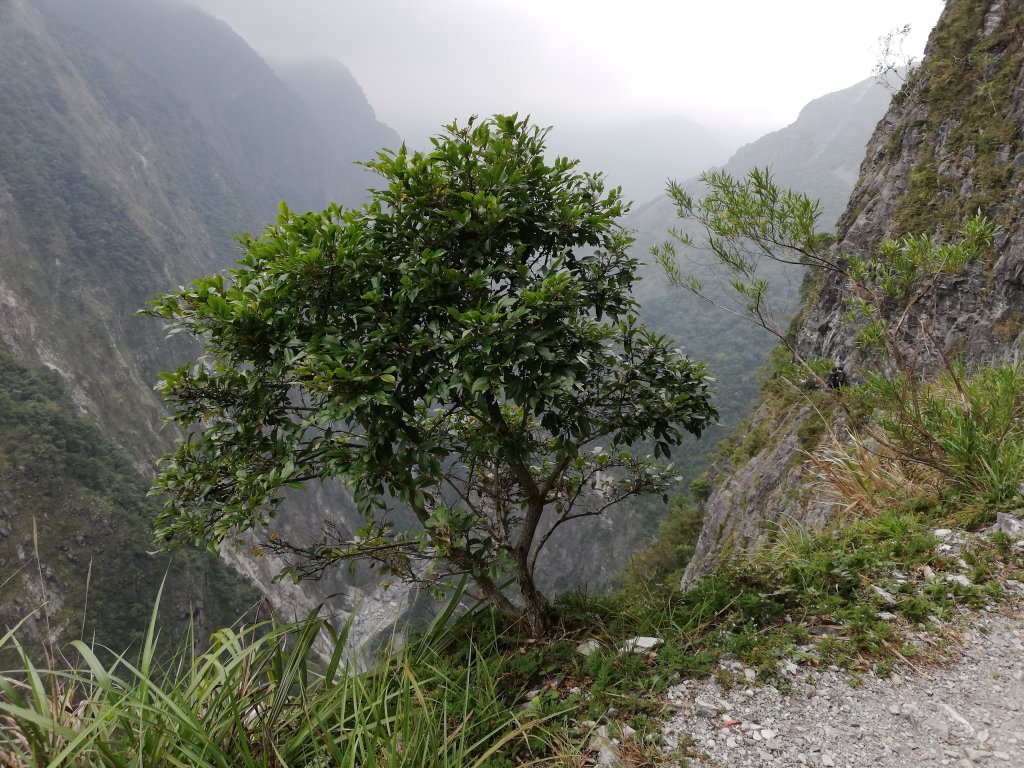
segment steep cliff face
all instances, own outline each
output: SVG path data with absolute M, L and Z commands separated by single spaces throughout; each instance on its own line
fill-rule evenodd
M 0 211 L 0 339 L 22 357 L 60 372 L 76 404 L 137 458 L 141 468 L 163 452 L 157 439 L 161 412 L 151 387 L 157 370 L 180 358 L 180 350 L 163 343 L 159 323 L 139 321 L 133 313 L 163 285 L 219 266 L 218 252 L 230 247 L 230 222 L 245 217 L 245 207 L 232 190 L 237 184 L 223 161 L 198 138 L 202 131 L 182 103 L 123 59 L 95 46 L 71 28 L 51 20 L 28 3 L 13 0 L 0 8 Z
M 156 0 L 134 3 L 0 0 L 0 325 L 0 392 L 23 394 L 0 415 L 5 431 L 0 453 L 0 570 L 20 576 L 4 582 L 2 624 L 16 621 L 49 599 L 53 630 L 65 640 L 82 629 L 80 582 L 89 574 L 91 590 L 87 628 L 95 627 L 101 640 L 116 645 L 144 623 L 168 559 L 151 556 L 153 504 L 145 499 L 146 478 L 174 435 L 161 429 L 163 408 L 152 388 L 158 373 L 195 357 L 195 347 L 166 340 L 159 322 L 134 315 L 154 294 L 232 263 L 236 249 L 229 233 L 255 228 L 272 216 L 278 200 L 295 195 L 295 204 L 321 208 L 335 195 L 349 204 L 358 201 L 365 181 L 349 172 L 346 133 L 394 135 L 374 120 L 360 92 L 350 123 L 339 123 L 330 143 L 322 139 L 303 102 L 232 32 L 203 14 Z M 247 594 L 225 568 L 191 554 L 174 559 L 173 624 L 191 603 L 205 605 L 210 623 L 231 622 L 246 605 L 217 598 L 216 591 Z M 368 578 L 348 575 L 306 588 L 304 601 L 269 584 L 276 565 L 240 547 L 231 557 L 294 615 L 337 592 L 351 593 L 334 603 L 341 617 L 363 598 L 387 613 L 395 597 L 374 601 Z M 302 534 L 329 515 L 343 528 L 353 522 L 352 507 L 344 495 L 317 493 L 295 501 Z M 31 393 L 49 375 L 68 391 L 36 402 Z M 118 50 L 101 38 L 119 31 L 139 48 Z M 96 35 L 73 23 L 78 12 L 85 15 Z M 338 169 L 339 178 L 327 183 L 328 168 Z M 331 90 L 330 76 L 317 87 Z M 59 5 L 68 17 L 53 15 Z
M 839 227 L 839 251 L 853 255 L 871 252 L 883 238 L 917 233 L 950 236 L 978 209 L 999 224 L 993 259 L 971 265 L 964 273 L 946 278 L 939 288 L 933 333 L 947 353 L 961 355 L 970 362 L 1016 356 L 1024 338 L 1024 228 L 1019 216 L 1024 198 L 1024 2 L 1004 0 L 950 0 L 929 41 L 924 62 L 895 99 L 870 140 L 857 185 Z M 721 459 L 709 472 L 716 488 L 707 501 L 705 524 L 683 584 L 707 572 L 724 551 L 758 545 L 773 528 L 790 521 L 816 526 L 829 518 L 832 506 L 809 487 L 803 452 L 821 431 L 812 427 L 813 411 L 799 402 L 781 403 L 769 390 L 743 431 L 765 437 L 740 467 L 734 457 Z M 796 331 L 797 346 L 804 357 L 838 359 L 853 371 L 862 360 L 850 328 L 842 323 L 844 284 L 838 277 L 826 277 Z

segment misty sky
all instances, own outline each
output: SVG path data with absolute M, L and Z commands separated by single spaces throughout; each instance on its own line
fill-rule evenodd
M 919 56 L 926 37 L 942 9 L 942 0 L 780 0 L 618 0 L 365 0 L 359 3 L 343 0 L 189 0 L 226 21 L 259 52 L 281 59 L 330 55 L 350 67 L 380 118 L 414 144 L 454 117 L 512 111 L 532 114 L 536 122 L 577 127 L 595 119 L 604 123 L 682 113 L 717 129 L 728 143 L 735 145 L 792 122 L 806 101 L 869 77 L 878 55 L 878 36 L 909 22 L 913 28 L 906 54 Z

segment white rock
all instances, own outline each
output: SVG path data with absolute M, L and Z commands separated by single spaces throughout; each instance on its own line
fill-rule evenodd
M 655 637 L 637 636 L 626 640 L 620 649 L 620 653 L 638 653 L 653 650 L 661 645 L 665 642 L 660 638 Z
M 598 766 L 602 766 L 602 768 L 626 768 L 626 765 L 618 751 L 611 747 L 600 749 L 598 756 Z
M 588 639 L 579 644 L 576 649 L 578 653 L 586 657 L 588 657 L 602 648 L 600 642 L 595 639 Z
M 1003 512 L 998 512 L 996 523 L 990 530 L 1001 531 L 1016 540 L 1024 539 L 1024 521 L 1017 517 Z
M 876 585 L 871 585 L 871 590 L 876 594 L 882 598 L 883 602 L 889 605 L 894 605 L 896 601 L 892 594 L 891 594 L 884 589 Z

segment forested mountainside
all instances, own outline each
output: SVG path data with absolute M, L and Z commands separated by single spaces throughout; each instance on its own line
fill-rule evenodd
M 1020 214 L 1022 199 L 1024 88 L 1022 81 L 1024 10 L 1019 2 L 964 0 L 948 4 L 928 44 L 924 61 L 895 99 L 870 140 L 857 186 L 839 223 L 837 253 L 859 256 L 871 253 L 884 238 L 920 234 L 955 240 L 960 227 L 978 211 L 997 225 L 992 256 L 969 263 L 962 271 L 942 277 L 929 304 L 912 308 L 903 326 L 906 334 L 920 333 L 922 312 L 927 312 L 927 332 L 939 346 L 919 345 L 925 370 L 936 367 L 940 353 L 972 364 L 1018 358 L 1024 330 L 1024 234 Z M 764 437 L 748 451 L 722 457 L 711 471 L 712 493 L 707 501 L 705 524 L 685 581 L 707 572 L 724 553 L 758 544 L 784 520 L 820 525 L 836 508 L 831 499 L 810 492 L 802 451 L 813 448 L 825 429 L 814 426 L 816 416 L 805 401 L 782 403 L 768 395 L 741 429 L 744 434 Z M 835 274 L 824 277 L 795 333 L 796 350 L 807 359 L 833 358 L 845 365 L 855 378 L 866 355 L 855 338 L 858 327 L 845 322 L 844 280 Z
M 148 497 L 149 480 L 138 472 L 126 455 L 89 420 L 78 414 L 58 373 L 19 361 L 0 343 L 0 573 L 0 626 L 12 627 L 24 620 L 22 637 L 63 642 L 76 638 L 95 639 L 110 649 L 124 649 L 140 641 L 162 583 L 161 609 L 170 644 L 175 644 L 190 622 L 201 639 L 253 609 L 261 598 L 259 592 L 218 559 L 186 548 L 171 555 L 153 551 L 152 520 L 158 502 Z
M 821 229 L 832 231 L 852 191 L 867 142 L 888 104 L 892 93 L 872 78 L 819 98 L 806 105 L 794 123 L 739 149 L 721 169 L 738 177 L 755 168 L 769 168 L 780 184 L 802 191 L 821 203 Z M 756 399 L 760 384 L 755 370 L 763 364 L 775 339 L 747 320 L 711 306 L 684 290 L 670 285 L 658 267 L 650 264 L 634 292 L 641 303 L 643 318 L 658 330 L 671 336 L 693 356 L 706 361 L 716 381 L 715 392 L 723 426 L 707 433 L 698 441 L 689 439 L 676 458 L 691 481 L 702 469 L 719 441 L 745 415 Z M 625 221 L 637 233 L 636 254 L 650 262 L 649 248 L 667 239 L 670 228 L 686 232 L 699 242 L 701 233 L 689 222 L 678 221 L 672 201 L 665 195 L 636 208 Z M 800 305 L 801 270 L 770 267 L 766 275 L 772 284 L 772 299 L 787 323 Z M 686 272 L 697 277 L 713 296 L 728 306 L 736 306 L 719 273 L 704 254 L 685 261 Z M 679 180 L 692 194 L 701 195 L 703 186 L 696 179 Z
M 255 215 L 244 227 L 252 229 L 272 218 L 281 199 L 297 210 L 320 209 L 330 200 L 349 205 L 362 202 L 371 176 L 356 164 L 383 146 L 396 146 L 401 141 L 394 131 L 377 120 L 365 97 L 343 65 L 318 62 L 281 68 L 283 79 L 227 25 L 200 10 L 174 0 L 41 0 L 43 5 L 124 56 L 185 103 L 190 114 L 202 125 L 202 141 L 228 163 Z
M 323 138 L 304 102 L 222 23 L 190 9 L 162 2 L 62 4 L 58 16 L 47 2 L 0 1 L 0 289 L 0 340 L 10 357 L 10 387 L 48 370 L 58 376 L 77 412 L 62 415 L 55 427 L 47 409 L 19 409 L 19 430 L 49 435 L 56 429 L 79 430 L 74 440 L 41 438 L 52 465 L 42 497 L 32 484 L 16 482 L 4 485 L 5 562 L 22 567 L 24 536 L 35 518 L 39 533 L 41 567 L 50 584 L 74 585 L 91 559 L 93 589 L 118 584 L 113 548 L 94 558 L 95 538 L 79 536 L 74 523 L 59 524 L 56 510 L 86 508 L 97 531 L 116 530 L 138 537 L 126 552 L 154 549 L 147 523 L 152 507 L 124 494 L 103 496 L 107 487 L 82 489 L 77 455 L 58 460 L 63 449 L 82 453 L 83 443 L 106 438 L 131 459 L 131 467 L 113 463 L 116 484 L 143 487 L 157 457 L 165 451 L 174 433 L 161 430 L 163 409 L 153 389 L 158 371 L 175 367 L 196 353 L 184 343 L 167 341 L 159 322 L 134 314 L 157 293 L 232 263 L 237 252 L 230 233 L 252 230 L 273 217 L 279 199 L 320 208 L 333 197 L 355 204 L 368 178 L 361 170 L 347 174 L 350 130 L 355 144 L 394 143 L 394 134 L 376 122 L 361 93 L 335 71 L 340 93 L 327 96 L 340 116 L 345 98 L 353 98 L 350 121 L 338 124 L 330 142 Z M 126 606 L 116 606 L 118 590 L 94 595 L 89 613 L 97 627 L 121 626 L 112 639 L 131 637 L 145 619 L 137 608 L 156 592 L 163 569 L 149 564 L 138 571 L 139 583 Z M 27 444 L 3 443 L 0 464 L 20 467 Z M 247 573 L 269 580 L 275 567 L 263 560 L 249 562 Z M 8 591 L 5 602 L 17 610 L 33 602 L 28 591 L 19 596 Z M 314 500 L 326 508 L 350 509 L 343 496 Z M 245 588 L 243 579 L 229 580 L 222 568 L 218 579 L 228 591 Z M 236 605 L 208 618 L 212 624 L 235 619 Z M 17 578 L 6 589 L 28 589 L 32 584 Z M 219 604 L 213 596 L 198 596 L 209 607 Z M 325 593 L 340 591 L 334 582 L 322 585 Z

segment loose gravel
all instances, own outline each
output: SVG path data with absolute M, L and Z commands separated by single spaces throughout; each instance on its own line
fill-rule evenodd
M 972 618 L 957 640 L 944 649 L 941 663 L 922 667 L 903 666 L 886 679 L 869 672 L 855 678 L 836 668 L 813 672 L 789 662 L 782 666 L 791 683 L 786 694 L 771 685 L 757 685 L 756 674 L 733 659 L 722 662 L 726 671 L 741 683 L 727 692 L 713 679 L 687 681 L 670 689 L 668 697 L 680 712 L 663 728 L 670 748 L 692 739 L 697 756 L 690 764 L 742 768 L 757 766 L 822 766 L 826 768 L 930 768 L 935 766 L 1024 768 L 1024 618 L 1018 607 L 1003 613 L 981 611 Z

